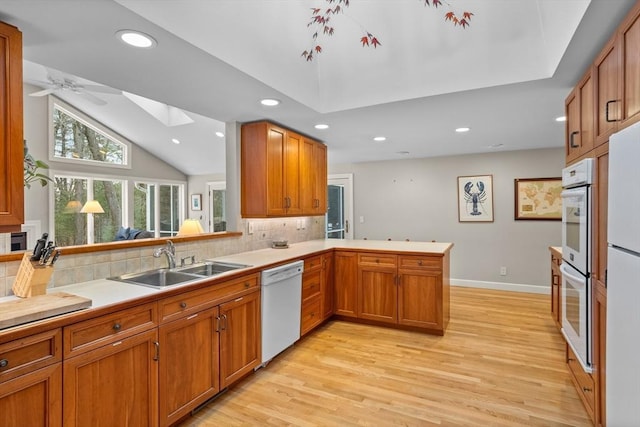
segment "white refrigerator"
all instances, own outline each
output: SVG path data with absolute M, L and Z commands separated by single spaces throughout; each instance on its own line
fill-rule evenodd
M 608 241 L 606 353 L 606 418 L 608 427 L 640 427 L 640 122 L 611 136 L 609 143 Z

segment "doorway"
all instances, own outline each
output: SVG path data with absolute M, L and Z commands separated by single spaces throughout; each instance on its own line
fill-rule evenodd
M 353 174 L 337 174 L 328 176 L 328 186 L 327 190 L 328 198 L 328 207 L 326 217 L 326 231 L 325 235 L 327 239 L 353 239 L 354 234 L 353 225 Z
M 209 231 L 211 232 L 226 231 L 226 207 L 225 203 L 226 189 L 226 181 L 218 181 L 216 182 L 208 182 L 209 204 L 209 219 L 208 217 Z

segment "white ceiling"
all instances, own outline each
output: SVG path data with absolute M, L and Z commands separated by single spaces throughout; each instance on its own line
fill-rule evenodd
M 47 69 L 59 70 L 85 84 L 98 83 L 184 109 L 196 123 L 172 127 L 164 126 L 121 95 L 95 93 L 108 104 L 100 107 L 73 93 L 56 94 L 189 175 L 224 172 L 224 142 L 213 134 L 227 122 L 271 119 L 328 143 L 330 163 L 354 162 L 486 152 L 501 143 L 500 151 L 563 146 L 564 125 L 553 121 L 563 113 L 564 98 L 635 0 L 450 0 L 439 8 L 425 7 L 422 0 L 352 0 L 345 13 L 334 18 L 335 35 L 321 39 L 323 52 L 309 63 L 300 54 L 309 47 L 311 6 L 327 7 L 324 0 L 0 0 L 0 20 L 16 25 L 23 33 L 26 82 L 46 80 Z M 143 31 L 157 38 L 157 48 L 138 51 L 116 40 L 115 32 L 124 28 Z M 458 14 L 467 9 L 475 14 L 465 30 L 444 21 L 444 14 L 452 8 Z M 365 31 L 373 33 L 383 44 L 376 49 L 363 48 L 358 41 Z M 282 105 L 269 110 L 257 103 L 263 96 L 281 99 Z M 312 128 L 315 123 L 327 123 L 331 127 L 323 132 Z M 470 126 L 470 133 L 455 134 L 455 127 Z M 373 143 L 373 136 L 386 135 L 385 143 Z M 171 144 L 171 137 L 181 139 L 181 145 Z

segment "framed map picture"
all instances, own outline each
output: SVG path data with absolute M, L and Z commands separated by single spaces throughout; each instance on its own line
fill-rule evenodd
M 561 196 L 562 188 L 562 183 L 561 178 L 556 178 L 514 179 L 515 195 L 515 220 L 562 220 L 562 200 Z
M 493 222 L 493 202 L 492 175 L 484 175 L 480 176 L 462 176 L 458 177 L 458 194 L 459 222 Z

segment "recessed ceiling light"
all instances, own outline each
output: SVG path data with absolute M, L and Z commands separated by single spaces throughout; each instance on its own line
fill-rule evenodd
M 328 129 L 329 127 L 329 125 L 325 124 L 316 124 L 314 127 L 317 129 L 321 130 Z
M 215 135 L 221 138 L 223 138 L 225 136 L 223 132 L 217 131 L 216 130 Z
M 505 145 L 501 143 L 497 143 L 495 144 L 489 145 L 488 147 L 493 149 L 502 147 Z
M 275 106 L 279 105 L 280 101 L 276 99 L 265 98 L 267 99 L 261 99 L 260 103 L 265 106 Z
M 119 39 L 128 45 L 140 48 L 152 48 L 157 45 L 157 41 L 152 37 L 144 33 L 138 31 L 132 30 L 120 30 L 115 33 Z
M 377 142 L 381 142 L 386 141 L 386 137 L 382 136 L 376 136 L 378 137 L 374 137 L 373 140 Z
M 560 116 L 556 118 L 555 121 L 560 122 L 565 122 L 566 120 L 566 116 Z
M 171 141 L 175 144 L 180 144 L 180 141 L 178 139 L 174 138 L 172 138 Z
M 396 153 L 396 154 L 401 155 L 408 155 L 411 153 L 408 151 L 399 151 L 397 152 Z
M 460 127 L 455 129 L 455 132 L 462 133 L 470 131 L 470 128 L 466 127 Z

